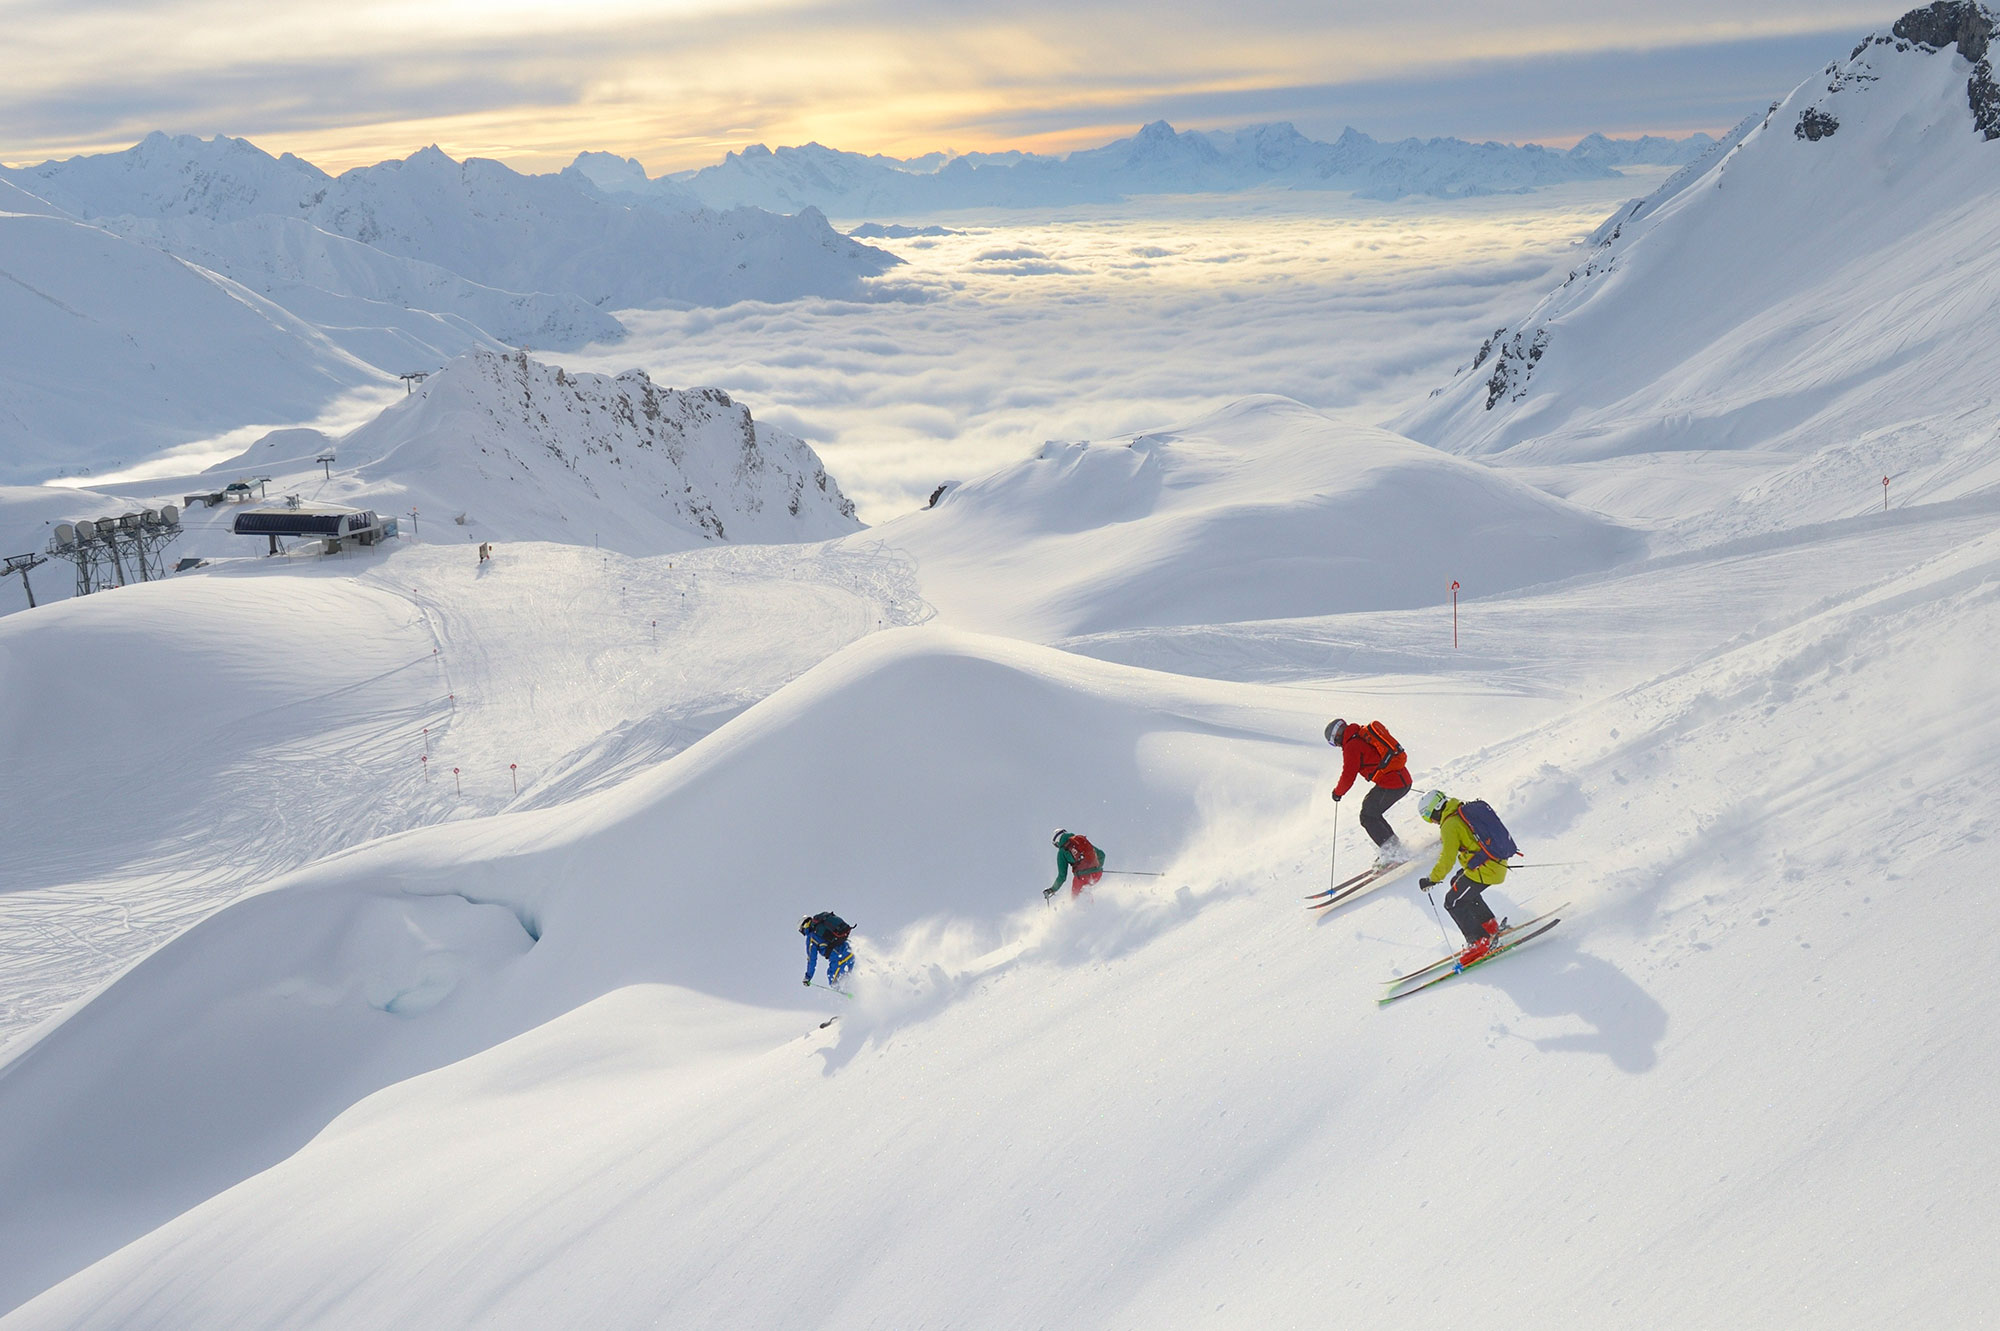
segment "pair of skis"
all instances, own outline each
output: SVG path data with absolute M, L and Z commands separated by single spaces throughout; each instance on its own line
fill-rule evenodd
M 1493 948 L 1481 957 L 1469 963 L 1460 964 L 1457 953 L 1385 982 L 1390 991 L 1377 1002 L 1384 1005 L 1444 982 L 1495 959 L 1547 933 L 1561 923 L 1560 912 L 1569 906 L 1564 903 L 1549 911 L 1516 925 L 1503 925 Z
M 1333 885 L 1329 888 L 1307 896 L 1308 909 L 1316 910 L 1347 903 L 1395 878 L 1415 860 L 1400 860 L 1371 868 Z

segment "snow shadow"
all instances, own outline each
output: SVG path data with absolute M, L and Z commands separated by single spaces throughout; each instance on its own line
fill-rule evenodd
M 1543 1052 L 1601 1054 L 1621 1071 L 1636 1074 L 1652 1071 L 1658 1060 L 1658 1046 L 1669 1024 L 1667 1010 L 1635 981 L 1612 963 L 1582 950 L 1574 940 L 1552 938 L 1521 950 L 1523 955 L 1510 966 L 1483 967 L 1463 978 L 1494 987 L 1513 999 L 1525 1017 L 1553 1021 L 1574 1018 L 1588 1029 L 1546 1037 L 1507 1030 Z

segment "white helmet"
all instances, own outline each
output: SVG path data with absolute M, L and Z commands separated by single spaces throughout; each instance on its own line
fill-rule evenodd
M 1059 828 L 1053 833 L 1052 844 L 1057 847 L 1061 847 L 1069 838 L 1071 834 L 1067 829 Z
M 1421 817 L 1427 821 L 1435 823 L 1439 820 L 1448 797 L 1440 790 L 1433 789 L 1422 796 L 1418 808 Z

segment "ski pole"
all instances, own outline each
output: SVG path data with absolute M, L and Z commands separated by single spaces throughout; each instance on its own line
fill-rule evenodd
M 1430 888 L 1422 889 L 1440 930 L 1441 940 L 1448 951 L 1457 951 L 1452 945 L 1449 936 L 1444 927 L 1436 901 L 1431 897 Z
M 1586 861 L 1575 861 L 1571 862 L 1537 862 L 1516 864 L 1509 866 L 1511 870 L 1518 870 L 1548 867 L 1575 867 L 1591 863 Z
M 1108 875 L 1147 876 L 1165 876 L 1163 872 L 1148 871 L 1111 870 L 1099 870 L 1100 874 Z
M 1339 881 L 1337 871 L 1337 855 L 1339 812 L 1339 800 L 1334 801 L 1335 813 L 1332 846 L 1330 854 L 1330 885 L 1337 885 Z

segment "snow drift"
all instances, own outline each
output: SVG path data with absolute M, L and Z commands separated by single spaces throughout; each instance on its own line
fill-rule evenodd
M 1286 398 L 1253 398 L 1183 428 L 1147 433 L 1118 444 L 1047 444 L 1036 458 L 945 493 L 935 507 L 885 524 L 869 534 L 917 557 L 926 596 L 956 622 L 1043 639 L 1128 628 L 1262 619 L 1445 603 L 1454 579 L 1475 596 L 1604 567 L 1639 551 L 1639 538 L 1608 520 L 1495 472 L 1377 429 L 1347 425 Z
M 0 1182 L 23 1203 L 0 1220 L 11 1255 L 1 1301 L 22 1296 L 298 1149 L 334 1115 L 369 1091 L 470 1054 L 626 984 L 665 984 L 703 996 L 691 1021 L 797 989 L 798 948 L 787 942 L 800 915 L 836 902 L 881 956 L 915 930 L 935 957 L 941 929 L 967 961 L 1020 929 L 1013 921 L 1048 872 L 1047 826 L 1083 817 L 1107 846 L 1167 859 L 1210 823 L 1290 804 L 1297 735 L 1313 731 L 1299 699 L 1271 693 L 1261 714 L 1223 700 L 1218 689 L 991 640 L 915 631 L 876 636 L 833 659 L 667 764 L 607 793 L 550 810 L 412 832 L 332 857 L 205 921 L 149 957 L 8 1065 L 0 1079 Z M 920 966 L 908 1001 L 891 998 L 855 1031 L 945 998 Z M 940 782 L 931 755 L 943 751 L 968 757 Z M 1088 771 L 1063 760 L 1081 742 L 1099 757 Z M 921 864 L 902 865 L 899 848 L 920 846 Z M 1131 942 L 1165 922 L 1145 915 Z

